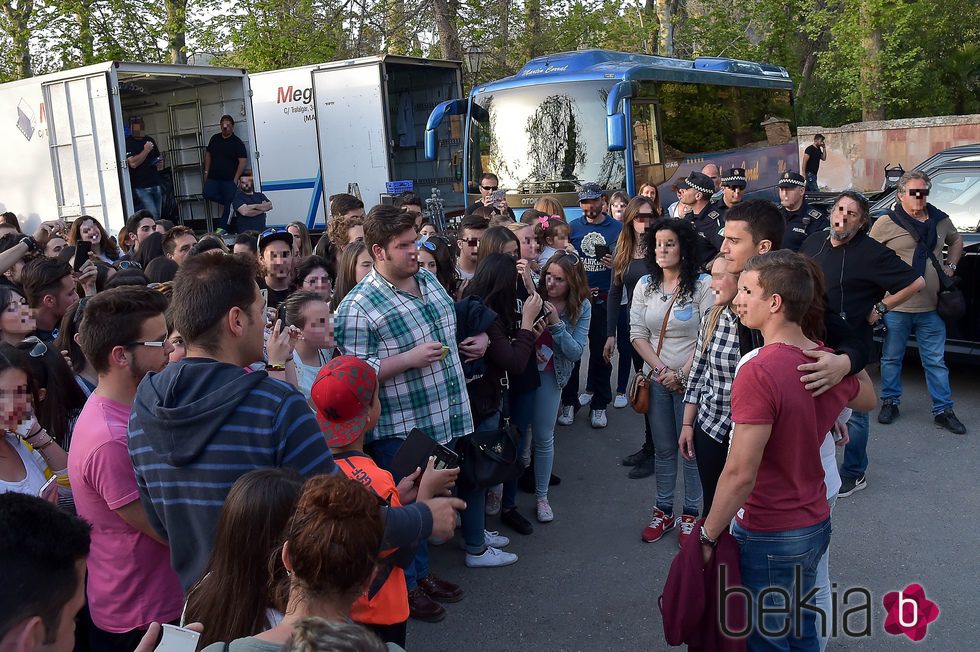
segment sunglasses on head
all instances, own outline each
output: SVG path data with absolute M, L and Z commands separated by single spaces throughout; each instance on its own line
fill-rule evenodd
M 424 248 L 432 252 L 436 252 L 436 244 L 426 238 L 418 240 L 416 244 L 419 249 Z
M 490 191 L 497 191 L 499 186 L 495 185 L 491 186 L 482 185 L 480 186 L 483 190 Z
M 113 267 L 118 271 L 133 269 L 142 270 L 141 264 L 135 261 L 121 260 L 113 263 Z
M 929 189 L 910 189 L 906 192 L 910 197 L 917 198 L 924 198 L 929 196 Z
M 43 357 L 48 352 L 48 346 L 40 339 L 36 336 L 31 336 L 24 339 L 21 343 L 21 345 L 28 344 L 26 345 L 31 345 L 29 352 L 30 357 L 35 358 Z M 26 349 L 24 345 L 17 348 Z
M 553 260 L 557 261 L 557 260 L 565 258 L 571 258 L 573 264 L 577 265 L 580 261 L 579 255 L 562 250 L 556 253 L 553 257 Z
M 274 228 L 269 228 L 262 232 L 259 237 L 261 239 L 274 234 L 287 233 L 289 232 L 286 228 L 278 227 L 272 227 Z

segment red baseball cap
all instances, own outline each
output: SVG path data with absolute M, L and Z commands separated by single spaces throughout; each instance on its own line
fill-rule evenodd
M 311 398 L 316 408 L 316 417 L 329 447 L 340 447 L 349 444 L 362 434 L 368 419 L 370 409 L 377 385 L 377 375 L 373 368 L 365 362 L 353 356 L 339 356 L 326 363 L 319 371 L 311 389 Z

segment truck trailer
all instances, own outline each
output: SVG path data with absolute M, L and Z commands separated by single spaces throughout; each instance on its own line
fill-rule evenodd
M 384 55 L 250 74 L 257 149 L 262 172 L 257 185 L 275 206 L 266 218 L 269 227 L 302 220 L 311 230 L 321 230 L 325 225 L 331 196 L 340 193 L 358 194 L 367 207 L 388 201 L 398 190 L 411 187 L 424 201 L 435 187 L 439 189 L 446 206 L 462 206 L 462 162 L 450 152 L 461 144 L 461 123 L 446 124 L 439 133 L 445 145 L 444 154 L 431 162 L 425 158 L 423 135 L 429 113 L 441 102 L 461 94 L 461 62 Z
M 200 230 L 211 230 L 212 205 L 203 198 L 203 152 L 211 135 L 219 132 L 220 116 L 227 114 L 235 118 L 235 134 L 244 141 L 255 176 L 260 174 L 255 144 L 248 77 L 244 69 L 203 66 L 118 62 L 105 62 L 0 85 L 0 114 L 8 117 L 0 122 L 0 137 L 6 146 L 5 156 L 0 159 L 0 210 L 14 212 L 32 226 L 43 220 L 92 215 L 112 233 L 118 232 L 134 209 L 125 144 L 131 117 L 142 116 L 146 134 L 155 140 L 164 157 L 165 211 L 164 215 Z

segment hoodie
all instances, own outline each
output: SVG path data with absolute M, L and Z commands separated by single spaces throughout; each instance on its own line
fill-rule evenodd
M 208 562 L 220 510 L 233 483 L 243 474 L 257 468 L 292 467 L 305 476 L 336 472 L 336 467 L 315 418 L 302 395 L 286 383 L 268 377 L 265 371 L 246 373 L 242 368 L 206 358 L 188 358 L 166 367 L 161 373 L 149 373 L 137 390 L 129 425 L 129 445 L 141 498 L 152 526 L 170 542 L 172 564 L 186 593 L 199 578 Z

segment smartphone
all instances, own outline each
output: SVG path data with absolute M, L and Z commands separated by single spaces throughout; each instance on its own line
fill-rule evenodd
M 596 258 L 599 259 L 603 258 L 611 253 L 610 249 L 607 245 L 599 244 L 594 246 Z
M 38 492 L 38 497 L 48 501 L 57 504 L 57 490 L 56 486 L 57 480 L 57 475 L 52 475 L 41 487 Z
M 91 250 L 91 242 L 82 240 L 81 240 L 76 243 L 75 249 L 74 264 L 73 266 L 76 273 L 80 271 L 81 267 L 88 261 Z
M 496 190 L 491 193 L 490 198 L 492 203 L 504 203 L 506 200 L 506 195 L 504 190 Z
M 282 328 L 284 331 L 287 327 L 286 316 L 286 310 L 285 303 L 281 303 L 277 309 L 276 318 L 282 322 Z
M 458 468 L 459 464 L 459 457 L 454 451 L 443 445 L 438 443 L 433 453 L 435 460 L 433 468 L 437 470 Z
M 162 624 L 163 635 L 162 639 L 155 649 L 155 652 L 195 652 L 197 647 L 200 636 L 198 632 L 168 624 Z
M 433 455 L 436 459 L 434 468 L 438 469 L 459 467 L 458 455 L 453 451 L 445 446 L 438 444 L 421 430 L 417 428 L 413 428 L 394 456 L 390 464 L 390 470 L 395 477 L 403 477 L 413 474 L 417 468 L 426 468 L 428 458 Z

